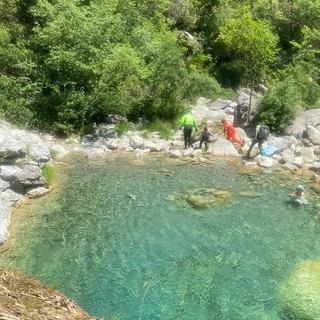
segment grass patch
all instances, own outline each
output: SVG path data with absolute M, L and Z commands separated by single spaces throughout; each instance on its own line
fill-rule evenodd
M 172 123 L 162 121 L 157 119 L 151 122 L 149 122 L 143 126 L 143 136 L 149 136 L 151 132 L 159 132 L 160 135 L 162 139 L 169 140 L 172 136 L 174 132 Z
M 123 136 L 124 134 L 133 129 L 133 127 L 132 123 L 125 121 L 120 121 L 116 123 L 116 127 L 115 129 L 119 137 Z
M 56 170 L 55 172 L 55 167 L 51 165 L 45 165 L 42 169 L 42 173 L 47 183 L 50 184 L 52 183 L 55 176 Z

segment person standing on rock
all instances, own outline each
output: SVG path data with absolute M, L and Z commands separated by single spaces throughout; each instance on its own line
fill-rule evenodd
M 187 113 L 181 118 L 180 125 L 180 129 L 184 128 L 183 129 L 184 140 L 185 148 L 191 147 L 191 135 L 194 127 L 196 132 L 198 131 L 196 121 L 190 109 L 189 109 Z
M 204 128 L 201 134 L 201 138 L 199 147 L 201 150 L 203 142 L 205 146 L 205 151 L 209 150 L 208 149 L 208 140 L 210 136 L 213 136 L 213 134 L 209 131 L 207 127 L 204 127 Z
M 255 130 L 255 135 L 253 140 L 246 154 L 246 155 L 249 159 L 250 155 L 250 153 L 255 144 L 258 143 L 258 147 L 261 154 L 263 154 L 262 150 L 262 146 L 265 141 L 267 141 L 270 134 L 270 131 L 268 126 L 266 125 L 261 125 L 259 122 Z
M 241 145 L 242 147 L 244 144 L 244 142 L 237 138 L 236 135 L 236 130 L 229 121 L 228 121 L 224 119 L 220 121 L 223 125 L 224 136 L 227 140 L 232 141 Z

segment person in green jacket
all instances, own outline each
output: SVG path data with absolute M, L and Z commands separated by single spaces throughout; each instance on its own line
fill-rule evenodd
M 185 148 L 190 147 L 191 147 L 191 136 L 193 128 L 194 126 L 196 133 L 198 130 L 195 118 L 194 117 L 192 114 L 191 110 L 187 110 L 189 111 L 181 118 L 180 125 L 180 129 L 184 128 L 183 129 L 184 138 Z

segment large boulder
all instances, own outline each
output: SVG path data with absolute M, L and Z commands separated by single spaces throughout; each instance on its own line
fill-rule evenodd
M 210 150 L 213 155 L 218 156 L 223 156 L 238 157 L 240 156 L 238 152 L 235 148 L 233 144 L 229 141 L 223 138 L 218 138 L 212 146 L 211 150 Z
M 27 148 L 25 144 L 23 142 L 19 141 L 13 137 L 12 136 L 9 129 L 5 128 L 0 128 L 0 158 L 12 158 L 25 157 L 27 153 Z
M 26 165 L 21 167 L 17 166 L 12 166 L 9 165 L 5 166 L 0 166 L 0 178 L 5 181 L 9 183 L 11 188 L 15 190 L 23 190 L 29 187 L 42 186 L 46 185 L 46 182 L 39 167 L 34 165 Z
M 289 319 L 304 320 L 320 320 L 320 263 L 319 261 L 302 261 L 296 265 L 290 276 L 281 283 L 277 291 L 277 299 L 285 316 Z
M 307 124 L 306 127 L 306 134 L 309 141 L 316 145 L 320 145 L 320 131 L 314 127 L 310 125 Z
M 306 125 L 309 125 L 319 130 L 320 126 L 320 109 L 311 109 L 313 110 L 304 111 L 299 113 L 294 120 L 293 123 L 286 128 L 285 133 L 288 135 L 292 135 L 296 137 L 301 138 L 305 136 L 306 134 Z

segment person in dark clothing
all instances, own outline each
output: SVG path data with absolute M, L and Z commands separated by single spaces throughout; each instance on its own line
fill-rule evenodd
M 213 136 L 213 134 L 209 131 L 207 127 L 204 127 L 204 128 L 201 134 L 201 138 L 199 147 L 201 150 L 203 142 L 205 146 L 205 151 L 209 150 L 208 149 L 208 140 L 210 136 Z
M 246 155 L 249 159 L 250 155 L 250 153 L 255 144 L 258 143 L 258 147 L 260 151 L 261 155 L 263 153 L 262 150 L 262 146 L 264 142 L 268 140 L 269 134 L 270 134 L 269 127 L 265 125 L 258 124 L 256 127 L 255 134 L 254 138 L 246 154 Z

